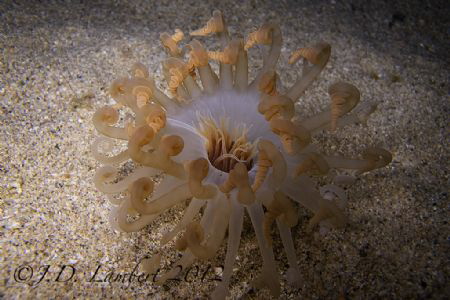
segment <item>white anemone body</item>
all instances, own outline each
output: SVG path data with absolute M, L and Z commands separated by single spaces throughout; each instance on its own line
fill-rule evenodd
M 244 92 L 239 92 L 233 89 L 225 90 L 219 89 L 212 95 L 203 95 L 178 109 L 173 116 L 168 116 L 167 129 L 166 134 L 176 134 L 184 137 L 189 136 L 189 138 L 185 138 L 185 147 L 181 153 L 173 159 L 179 161 L 193 160 L 199 157 L 208 158 L 206 147 L 207 140 L 198 131 L 200 121 L 198 116 L 208 116 L 218 124 L 223 120 L 228 121 L 230 130 L 237 129 L 244 127 L 248 129 L 246 136 L 250 142 L 256 143 L 261 139 L 271 140 L 280 150 L 282 149 L 280 141 L 277 135 L 272 132 L 269 124 L 257 110 L 260 97 L 259 92 L 254 91 Z M 211 165 L 206 181 L 219 185 L 227 178 L 228 173 L 222 171 L 215 168 Z M 249 173 L 253 182 L 257 166 L 254 163 Z

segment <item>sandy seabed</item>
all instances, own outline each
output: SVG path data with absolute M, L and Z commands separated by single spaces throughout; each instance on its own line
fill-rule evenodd
M 126 75 L 133 62 L 139 61 L 147 65 L 162 89 L 167 88 L 162 79 L 160 62 L 166 57 L 158 38 L 160 33 L 180 28 L 186 33 L 202 26 L 210 17 L 213 9 L 221 9 L 233 34 L 247 35 L 269 19 L 280 23 L 284 41 L 278 72 L 285 87 L 293 83 L 299 70 L 287 64 L 288 55 L 297 48 L 322 40 L 327 41 L 333 46 L 330 62 L 317 80 L 300 100 L 296 108 L 299 115 L 308 116 L 328 106 L 327 86 L 339 79 L 348 81 L 360 88 L 362 99 L 379 102 L 378 111 L 371 116 L 367 126 L 350 126 L 334 134 L 322 133 L 315 140 L 324 152 L 356 155 L 368 145 L 378 145 L 390 150 L 394 157 L 390 165 L 360 177 L 348 191 L 350 224 L 344 230 L 334 230 L 323 236 L 305 233 L 310 213 L 301 208 L 299 225 L 293 230 L 303 283 L 297 290 L 289 286 L 285 278 L 287 263 L 280 240 L 276 237 L 274 247 L 282 280 L 282 299 L 335 299 L 341 297 L 352 299 L 444 299 L 450 297 L 449 286 L 448 164 L 449 154 L 449 10 L 446 1 L 400 1 L 405 4 L 383 1 L 257 1 L 241 2 L 239 7 L 229 0 L 205 4 L 196 1 L 126 1 L 42 1 L 1 1 L 0 6 L 0 205 L 1 242 L 0 298 L 163 298 L 207 298 L 214 287 L 215 272 L 224 259 L 224 246 L 215 259 L 197 264 L 202 274 L 159 286 L 149 280 L 143 283 L 135 279 L 131 283 L 101 282 L 111 272 L 124 275 L 130 272 L 144 256 L 157 253 L 160 235 L 171 228 L 182 213 L 182 208 L 172 209 L 143 231 L 130 234 L 113 232 L 108 223 L 109 204 L 106 197 L 95 189 L 92 179 L 98 164 L 90 153 L 90 146 L 97 135 L 90 119 L 97 108 L 112 102 L 106 92 L 113 79 Z M 251 288 L 252 279 L 259 271 L 261 261 L 251 226 L 247 219 L 231 285 L 232 297 L 246 299 L 270 298 L 269 292 Z M 179 256 L 176 251 L 168 247 L 164 249 L 164 269 Z M 253 72 L 261 65 L 257 51 L 250 54 L 250 67 Z

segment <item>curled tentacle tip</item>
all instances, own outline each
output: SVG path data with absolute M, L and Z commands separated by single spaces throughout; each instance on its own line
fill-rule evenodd
M 360 108 L 356 115 L 360 123 L 362 123 L 365 127 L 366 125 L 370 115 L 376 111 L 378 107 L 378 105 L 377 103 L 369 102 L 370 103 L 365 103 L 362 105 L 360 105 Z
M 319 208 L 314 215 L 310 220 L 307 227 L 307 232 L 312 232 L 316 225 L 321 224 L 322 221 L 326 221 L 334 228 L 343 228 L 348 221 L 348 218 L 344 214 L 343 210 L 333 201 L 328 200 L 320 197 L 319 204 Z
M 268 95 L 273 96 L 277 94 L 277 89 L 276 84 L 278 76 L 278 74 L 273 70 L 269 70 L 263 74 L 260 80 L 258 85 L 259 91 L 263 93 Z
M 284 180 L 286 176 L 287 168 L 286 162 L 282 155 L 275 145 L 271 142 L 263 139 L 258 142 L 258 148 L 259 152 L 257 165 L 257 169 L 252 187 L 253 191 L 257 191 L 262 184 L 265 180 L 270 166 L 272 169 L 272 174 L 270 178 L 271 179 L 270 183 L 273 188 L 278 189 Z
M 130 189 L 132 191 L 139 191 L 143 193 L 144 197 L 148 196 L 149 195 L 153 192 L 154 187 L 154 183 L 153 180 L 147 177 L 142 177 L 138 179 L 131 184 Z
M 130 139 L 129 144 L 134 144 L 135 142 L 138 146 L 142 146 L 149 143 L 154 137 L 155 134 L 154 129 L 147 125 L 143 125 L 143 126 L 138 127 L 134 132 Z
M 101 122 L 103 122 L 110 125 L 115 124 L 119 119 L 119 115 L 118 111 L 111 106 L 104 106 L 96 111 L 94 115 L 94 120 L 98 119 Z
M 184 34 L 181 29 L 177 28 L 175 29 L 175 33 L 171 36 L 173 40 L 177 42 L 181 41 L 184 37 Z
M 155 85 L 152 78 L 148 77 L 147 78 L 141 77 L 135 77 L 130 79 L 126 82 L 125 89 L 125 93 L 124 95 L 127 100 L 127 105 L 131 107 L 136 107 L 140 108 L 146 104 L 148 104 L 153 97 L 153 92 L 155 88 Z
M 246 51 L 252 47 L 257 44 L 260 44 L 267 45 L 272 43 L 272 32 L 274 28 L 275 25 L 271 23 L 267 23 L 262 26 L 262 27 L 255 31 L 251 33 L 250 33 L 244 46 L 245 51 Z
M 195 39 L 185 46 L 190 51 L 189 53 L 190 57 L 188 65 L 191 66 L 200 67 L 207 66 L 208 64 L 208 58 L 209 60 L 208 54 L 205 48 L 204 47 L 198 40 Z
M 195 160 L 194 160 L 187 163 L 187 169 L 190 173 L 191 177 L 196 180 L 202 180 L 207 176 L 209 169 L 209 164 L 206 158 L 200 158 Z
M 237 196 L 238 201 L 244 205 L 248 205 L 252 204 L 255 200 L 255 195 L 250 185 L 249 180 L 248 171 L 246 165 L 243 163 L 237 163 L 234 167 L 229 174 L 230 179 L 235 186 L 239 189 Z
M 237 39 L 233 39 L 225 48 L 222 52 L 218 51 L 208 51 L 208 56 L 210 59 L 218 61 L 224 64 L 236 64 L 238 57 L 241 41 Z
M 107 165 L 97 170 L 96 174 L 96 178 L 97 177 L 103 181 L 112 181 L 116 177 L 118 173 L 117 169 L 112 166 Z
M 299 125 L 295 125 L 291 121 L 278 118 L 274 118 L 270 120 L 270 124 L 272 131 L 276 134 L 280 136 L 283 146 L 285 150 L 288 154 L 295 154 L 308 145 L 311 141 L 311 137 L 310 132 L 303 127 Z
M 190 190 L 193 196 L 199 199 L 211 199 L 215 197 L 217 193 L 217 188 L 213 185 L 203 185 L 202 181 L 207 177 L 209 169 L 209 164 L 206 158 L 200 158 L 195 160 L 184 163 L 185 170 L 189 173 L 189 179 L 188 181 Z
M 168 136 L 164 136 L 161 140 L 160 144 L 160 148 L 163 152 L 167 153 L 168 156 L 175 156 L 179 154 L 183 150 L 184 146 L 184 142 L 183 138 L 177 135 L 170 135 Z
M 370 147 L 372 148 L 367 148 L 363 153 L 363 159 L 368 161 L 368 166 L 359 172 L 361 173 L 369 171 L 374 169 L 381 168 L 387 165 L 391 162 L 393 158 L 392 154 L 388 151 L 382 148 L 376 147 Z
M 351 111 L 358 103 L 360 99 L 360 93 L 358 89 L 354 85 L 344 82 L 338 82 L 330 85 L 328 92 L 331 98 L 331 129 L 333 132 L 336 128 L 338 118 L 347 113 Z
M 188 245 L 186 240 L 185 236 L 182 236 L 176 240 L 175 243 L 175 248 L 179 251 L 184 251 L 186 250 Z
M 184 33 L 179 29 L 175 29 L 175 33 L 173 35 L 169 35 L 169 34 L 165 32 L 161 34 L 160 35 L 160 40 L 163 45 L 169 54 L 176 57 L 181 56 L 182 52 L 180 48 L 179 49 L 178 44 L 184 37 Z
M 180 97 L 178 93 L 178 88 L 190 73 L 189 66 L 180 59 L 172 57 L 163 62 L 163 67 L 164 73 L 168 82 L 170 93 L 171 91 L 172 95 Z
M 131 68 L 131 73 L 133 77 L 142 78 L 149 78 L 149 72 L 147 67 L 143 64 L 139 62 L 136 62 Z
M 160 106 L 156 104 L 149 104 L 142 108 L 141 108 L 144 113 L 145 114 L 146 114 L 145 120 L 147 124 L 148 125 L 153 128 L 155 132 L 157 132 L 163 128 L 165 127 L 167 121 L 166 114 L 165 110 Z
M 272 238 L 270 234 L 270 229 L 273 222 L 277 219 L 289 227 L 293 227 L 297 224 L 298 220 L 298 213 L 296 208 L 293 204 L 291 200 L 287 198 L 285 194 L 278 189 L 273 195 L 273 197 L 270 202 L 264 204 L 267 210 L 265 214 L 264 221 L 264 232 L 266 240 L 270 246 L 272 243 Z
M 123 96 L 125 92 L 125 87 L 129 79 L 127 78 L 120 78 L 113 81 L 109 89 L 110 96 L 117 100 L 119 96 Z
M 290 120 L 294 116 L 295 110 L 293 101 L 288 97 L 283 95 L 277 94 L 279 95 L 267 96 L 263 96 L 258 106 L 258 111 L 263 114 L 266 120 L 270 121 L 273 119 L 279 119 Z
M 317 65 L 324 64 L 328 61 L 331 51 L 331 45 L 325 42 L 320 42 L 316 44 L 309 47 L 301 48 L 292 53 L 291 57 L 289 59 L 289 64 L 293 64 L 297 62 L 301 58 L 305 59 L 311 63 Z
M 203 241 L 205 237 L 204 230 L 199 221 L 192 221 L 186 228 L 185 236 L 188 244 L 199 244 Z
M 207 23 L 205 26 L 190 33 L 191 36 L 205 36 L 214 33 L 220 33 L 225 31 L 226 29 L 222 15 L 220 11 L 219 10 L 215 10 L 212 17 Z

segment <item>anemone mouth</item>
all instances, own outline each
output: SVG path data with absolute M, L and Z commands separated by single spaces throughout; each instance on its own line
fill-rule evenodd
M 246 124 L 233 125 L 233 129 L 231 129 L 229 118 L 221 118 L 218 124 L 212 117 L 199 116 L 198 117 L 199 122 L 198 129 L 199 133 L 207 139 L 205 145 L 209 161 L 213 167 L 223 172 L 229 173 L 237 163 L 243 163 L 249 172 L 253 165 L 253 159 L 255 155 L 255 144 L 248 140 L 247 135 L 249 129 Z

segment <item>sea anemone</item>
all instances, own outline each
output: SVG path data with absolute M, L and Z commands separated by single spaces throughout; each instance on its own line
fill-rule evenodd
M 340 127 L 354 123 L 364 123 L 376 107 L 373 103 L 358 104 L 361 96 L 357 88 L 350 83 L 336 82 L 329 87 L 330 109 L 300 121 L 295 116 L 294 104 L 324 68 L 330 58 L 331 46 L 324 41 L 296 50 L 290 58 L 288 63 L 302 62 L 302 73 L 294 84 L 283 93 L 275 68 L 281 51 L 282 38 L 279 26 L 274 23 L 268 23 L 249 35 L 246 40 L 230 38 L 223 15 L 216 10 L 206 26 L 190 33 L 191 36 L 218 35 L 222 51 L 207 51 L 200 41 L 194 39 L 182 49 L 179 45 L 185 35 L 178 28 L 174 34 L 161 33 L 161 41 L 169 56 L 162 64 L 171 98 L 158 88 L 144 65 L 137 63 L 132 67 L 131 76 L 115 80 L 109 91 L 117 105 L 105 106 L 95 112 L 93 122 L 99 133 L 109 138 L 128 141 L 127 149 L 111 157 L 100 152 L 100 146 L 105 139 L 97 139 L 93 145 L 94 156 L 105 165 L 97 170 L 94 180 L 97 188 L 108 195 L 113 207 L 110 217 L 111 225 L 118 230 L 128 232 L 141 230 L 169 208 L 190 199 L 181 221 L 161 238 L 162 246 L 172 241 L 176 249 L 183 252 L 183 257 L 174 265 L 181 265 L 185 269 L 197 259 L 209 259 L 215 256 L 227 234 L 227 247 L 222 280 L 213 292 L 213 298 L 227 297 L 234 262 L 238 252 L 245 210 L 250 217 L 263 261 L 261 273 L 255 282 L 257 287 L 267 287 L 275 297 L 280 293 L 279 277 L 273 252 L 271 228 L 276 224 L 288 259 L 287 281 L 295 286 L 301 282 L 291 230 L 298 222 L 297 202 L 314 214 L 306 228 L 311 231 L 316 226 L 337 228 L 346 225 L 346 194 L 341 186 L 354 180 L 354 176 L 386 165 L 393 159 L 388 151 L 373 146 L 362 153 L 362 158 L 350 158 L 322 155 L 312 141 L 313 135 L 323 130 L 334 131 Z M 263 66 L 250 83 L 249 79 L 247 53 L 253 46 L 267 45 Z M 131 160 L 140 166 L 122 180 L 118 180 L 119 171 L 111 165 Z M 145 263 L 147 272 L 156 269 L 161 258 L 160 253 Z M 176 276 L 180 268 L 174 268 L 158 279 L 158 284 Z M 317 188 L 317 176 L 326 176 L 334 182 Z M 211 67 L 209 61 L 216 61 L 220 64 L 218 76 Z M 155 176 L 164 173 L 160 184 L 155 184 Z M 128 111 L 127 118 L 119 117 Z

